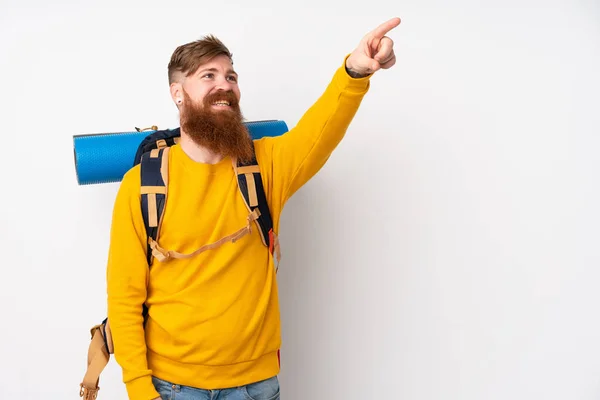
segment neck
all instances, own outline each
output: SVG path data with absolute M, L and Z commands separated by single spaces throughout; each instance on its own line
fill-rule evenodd
M 195 143 L 186 133 L 181 130 L 181 139 L 179 143 L 183 151 L 194 161 L 199 163 L 212 164 L 216 164 L 220 162 L 223 158 L 223 156 Z

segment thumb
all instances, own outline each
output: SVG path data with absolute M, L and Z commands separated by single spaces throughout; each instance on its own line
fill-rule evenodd
M 373 60 L 370 64 L 370 66 L 369 68 L 374 72 L 378 71 L 381 67 L 381 65 L 377 60 Z

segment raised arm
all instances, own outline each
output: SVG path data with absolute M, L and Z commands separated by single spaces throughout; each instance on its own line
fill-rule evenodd
M 344 136 L 361 103 L 363 97 L 368 91 L 372 74 L 380 69 L 387 69 L 395 65 L 396 59 L 393 49 L 393 41 L 385 35 L 400 23 L 399 17 L 386 22 L 364 36 L 355 50 L 345 58 L 343 64 L 339 67 L 325 91 L 303 116 L 295 127 L 282 136 L 265 140 L 266 153 L 272 156 L 272 197 L 274 202 L 281 206 L 304 184 L 319 171 Z

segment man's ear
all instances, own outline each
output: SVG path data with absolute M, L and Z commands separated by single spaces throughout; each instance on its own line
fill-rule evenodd
M 183 100 L 183 87 L 181 83 L 179 82 L 173 82 L 170 86 L 170 91 L 172 99 L 178 107 L 182 104 Z

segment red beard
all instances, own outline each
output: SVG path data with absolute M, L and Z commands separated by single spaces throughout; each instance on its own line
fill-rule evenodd
M 250 162 L 254 155 L 253 142 L 247 128 L 243 123 L 243 117 L 236 97 L 232 91 L 222 91 L 214 93 L 205 97 L 203 104 L 197 104 L 192 101 L 187 92 L 184 91 L 184 100 L 180 114 L 180 122 L 182 130 L 197 144 L 217 154 L 244 162 Z M 215 111 L 211 108 L 213 103 L 220 100 L 229 101 L 230 108 L 222 111 Z

